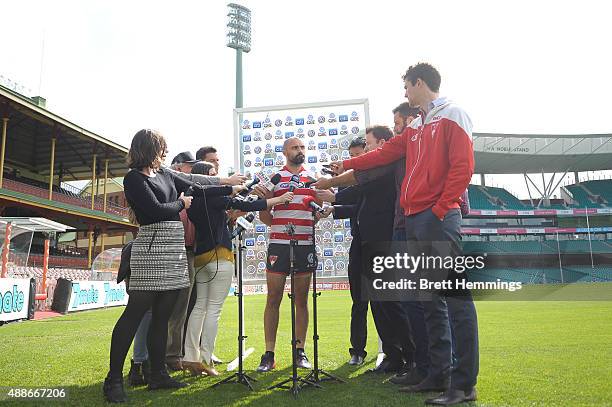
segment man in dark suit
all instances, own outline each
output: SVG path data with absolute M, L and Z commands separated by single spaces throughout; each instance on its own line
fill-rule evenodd
M 334 213 L 334 218 L 342 218 L 351 217 L 353 240 L 351 247 L 349 265 L 349 279 L 353 301 L 351 324 L 351 364 L 359 364 L 363 362 L 366 335 L 365 330 L 368 298 L 363 293 L 362 286 L 364 274 L 362 252 L 363 247 L 380 246 L 381 243 L 390 242 L 393 236 L 396 193 L 394 177 L 390 176 L 367 184 L 345 188 L 334 195 L 336 204 L 327 211 Z M 379 373 L 397 372 L 403 368 L 405 362 L 412 366 L 414 359 L 414 345 L 410 335 L 410 324 L 406 313 L 399 301 L 370 301 L 371 308 L 377 330 L 382 341 L 385 358 L 381 364 L 372 371 Z M 387 126 L 374 126 L 366 130 L 366 152 L 378 148 L 394 135 Z M 319 198 L 328 199 L 329 193 L 321 192 Z

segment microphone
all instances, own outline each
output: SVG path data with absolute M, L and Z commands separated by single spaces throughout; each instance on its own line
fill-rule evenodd
M 279 173 L 275 174 L 272 178 L 269 178 L 266 174 L 262 173 L 258 174 L 257 175 L 257 176 L 264 187 L 270 191 L 272 191 L 273 190 L 275 185 L 276 185 L 280 182 L 281 176 Z
M 256 175 L 250 183 L 246 185 L 246 189 L 245 189 L 238 194 L 238 195 L 242 196 L 246 196 L 252 191 L 254 186 L 256 185 L 261 181 L 259 177 Z
M 255 216 L 253 213 L 250 213 L 245 216 L 242 216 L 237 219 L 236 224 L 237 224 L 231 235 L 231 239 L 233 239 L 239 235 L 246 230 L 250 228 Z
M 303 204 L 308 207 L 314 212 L 324 213 L 324 209 L 316 203 L 314 198 L 311 196 L 306 196 L 303 200 Z
M 300 179 L 299 175 L 297 175 L 293 174 L 289 182 L 290 186 L 289 187 L 289 192 L 294 192 L 294 191 L 299 185 Z M 285 203 L 285 207 L 286 207 L 290 204 L 288 203 L 289 202 Z

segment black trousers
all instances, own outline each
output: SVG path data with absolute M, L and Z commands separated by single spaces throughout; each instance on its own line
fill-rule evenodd
M 476 312 L 470 290 L 433 290 L 425 293 L 427 297 L 422 299 L 429 346 L 430 366 L 428 376 L 435 381 L 447 381 L 450 377 L 450 385 L 452 389 L 468 390 L 476 385 L 479 367 L 478 329 Z M 406 227 L 408 250 L 416 256 L 423 254 L 427 256 L 456 256 L 461 254 L 460 243 L 461 237 L 460 233 L 461 215 L 459 209 L 451 209 L 441 222 L 429 208 L 428 210 L 406 217 Z M 431 281 L 440 279 L 444 273 L 434 270 L 424 270 L 420 276 Z M 451 370 L 452 347 L 451 326 L 455 343 L 456 363 Z M 451 273 L 443 277 L 448 280 L 467 279 L 464 273 L 460 275 Z
M 350 328 L 350 337 L 351 347 L 348 352 L 352 355 L 357 355 L 365 357 L 367 353 L 365 350 L 367 339 L 367 323 L 368 301 L 363 299 L 361 284 L 362 284 L 362 260 L 361 241 L 354 237 L 350 247 L 349 256 L 348 273 L 352 302 Z

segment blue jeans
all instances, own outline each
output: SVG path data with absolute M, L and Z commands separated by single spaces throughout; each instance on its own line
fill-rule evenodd
M 135 363 L 141 363 L 148 360 L 147 336 L 151 322 L 152 316 L 152 312 L 150 308 L 144 315 L 140 323 L 137 331 L 134 338 L 133 347 L 133 359 Z

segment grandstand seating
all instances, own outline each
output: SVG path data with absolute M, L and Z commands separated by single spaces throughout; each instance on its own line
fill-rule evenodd
M 471 184 L 468 188 L 469 197 L 470 203 L 470 207 L 474 209 L 495 210 L 503 209 L 500 206 L 496 205 L 491 202 L 483 191 L 481 186 Z
M 35 181 L 29 180 L 25 184 L 26 179 L 20 178 L 19 182 L 13 179 L 5 179 L 3 182 L 3 188 L 44 199 L 48 199 L 48 184 L 45 188 Z M 68 192 L 64 189 L 58 190 L 54 189 L 53 200 L 62 203 L 90 209 L 91 207 L 91 196 L 87 197 L 79 196 L 73 193 Z M 107 212 L 124 217 L 128 217 L 128 210 L 110 201 L 107 201 Z M 103 211 L 104 207 L 104 200 L 98 197 L 94 198 L 94 209 L 98 211 Z M 37 184 L 32 186 L 32 183 Z
M 576 185 L 568 185 L 563 187 L 569 191 L 576 202 L 572 207 L 587 208 L 599 208 L 603 206 L 598 203 L 594 202 L 592 196 L 579 185 L 575 184 Z
M 483 187 L 490 195 L 495 197 L 499 199 L 503 204 L 502 206 L 506 209 L 515 209 L 522 210 L 527 208 L 519 199 L 504 188 L 492 187 Z
M 558 267 L 520 268 L 488 268 L 481 270 L 473 270 L 469 271 L 470 280 L 475 281 L 495 281 L 499 279 L 503 281 L 519 281 L 526 284 L 536 283 L 540 284 L 545 283 L 557 283 L 594 282 L 612 281 L 612 265 L 600 265 L 593 268 L 589 266 L 567 266 L 562 268 L 563 274 L 563 280 L 561 277 L 561 271 Z
M 612 253 L 612 240 L 592 240 L 590 244 L 588 240 L 560 240 L 557 248 L 557 241 L 472 241 L 466 241 L 462 243 L 464 253 L 469 254 L 478 253 L 501 254 L 524 254 L 528 255 L 547 254 L 556 254 L 559 248 L 562 253 L 571 253 L 576 254 L 589 253 L 591 249 L 593 253 Z
M 581 183 L 587 189 L 595 196 L 600 196 L 606 203 L 607 201 L 607 206 L 612 206 L 612 180 L 594 180 L 592 181 L 588 181 Z

